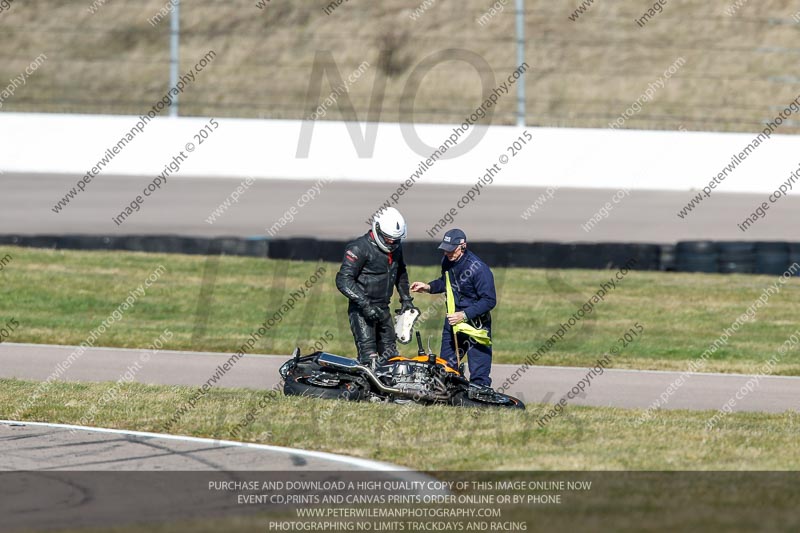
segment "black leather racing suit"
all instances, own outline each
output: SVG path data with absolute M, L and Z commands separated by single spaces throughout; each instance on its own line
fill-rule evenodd
M 360 362 L 368 362 L 370 354 L 377 354 L 382 358 L 397 355 L 394 328 L 389 306 L 394 287 L 397 287 L 401 302 L 411 302 L 408 276 L 401 246 L 389 255 L 378 248 L 370 232 L 347 244 L 342 264 L 336 278 L 336 286 L 349 300 L 348 315 Z M 376 306 L 386 311 L 382 320 L 372 321 L 366 319 L 363 313 L 366 307 Z

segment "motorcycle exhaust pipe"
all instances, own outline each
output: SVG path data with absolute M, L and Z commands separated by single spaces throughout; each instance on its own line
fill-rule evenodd
M 368 366 L 361 365 L 357 360 L 325 353 L 318 357 L 318 363 L 322 366 L 328 367 L 348 373 L 356 373 L 365 374 L 372 383 L 377 388 L 382 392 L 386 393 L 399 394 L 405 395 L 406 393 L 399 389 L 388 387 L 381 382 Z
M 406 394 L 403 390 L 387 386 L 380 381 L 370 368 L 365 366 L 359 365 L 358 370 L 365 374 L 373 384 L 377 388 L 382 392 L 387 393 L 398 394 L 406 396 Z
M 318 362 L 321 366 L 325 366 L 348 373 L 364 374 L 371 381 L 374 386 L 382 392 L 388 394 L 394 394 L 406 398 L 412 398 L 419 397 L 418 392 L 411 393 L 398 388 L 389 387 L 382 383 L 370 368 L 361 364 L 356 360 L 331 354 L 325 353 L 318 357 Z M 441 398 L 437 395 L 424 398 L 434 400 L 446 400 L 446 398 Z
M 364 373 L 379 390 L 384 393 L 390 393 L 407 399 L 418 400 L 446 401 L 449 397 L 435 394 L 422 394 L 418 391 L 410 392 L 404 390 L 386 386 L 380 381 L 370 368 L 360 365 L 359 364 L 358 370 Z

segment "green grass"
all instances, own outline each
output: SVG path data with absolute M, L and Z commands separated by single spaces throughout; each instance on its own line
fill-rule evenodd
M 213 389 L 170 430 L 176 434 L 254 442 L 337 453 L 394 463 L 421 470 L 795 470 L 800 468 L 800 441 L 795 437 L 800 429 L 800 415 L 792 411 L 783 414 L 735 413 L 724 418 L 713 431 L 707 432 L 704 425 L 713 412 L 662 411 L 639 427 L 633 424 L 642 411 L 591 407 L 572 407 L 541 429 L 536 422 L 543 406 L 531 403 L 526 411 L 473 410 L 446 406 L 401 406 L 393 404 L 350 403 L 284 396 L 270 397 L 262 410 L 257 406 L 265 391 L 238 389 Z M 21 418 L 60 423 L 78 423 L 93 404 L 100 407 L 89 425 L 145 431 L 159 431 L 162 425 L 195 389 L 188 387 L 151 386 L 133 383 L 120 386 L 119 393 L 105 403 L 99 401 L 112 383 L 56 383 Z M 0 417 L 7 417 L 31 395 L 39 383 L 5 379 L 0 382 Z M 252 411 L 256 420 L 234 435 L 233 430 Z M 458 450 L 455 455 L 441 450 Z
M 564 505 L 504 505 L 503 519 L 537 524 L 536 530 L 562 530 L 578 521 L 589 530 L 639 532 L 646 523 L 649 530 L 752 531 L 764 526 L 764 513 L 772 531 L 796 522 L 797 486 L 795 476 L 767 476 L 764 471 L 795 471 L 800 468 L 799 413 L 788 411 L 782 414 L 732 413 L 709 432 L 704 428 L 712 412 L 661 411 L 641 425 L 631 424 L 643 413 L 639 410 L 572 406 L 542 429 L 535 422 L 545 406 L 531 403 L 526 411 L 473 410 L 444 406 L 426 407 L 332 401 L 280 396 L 265 397 L 265 392 L 245 389 L 213 389 L 173 427 L 172 433 L 225 440 L 229 439 L 330 452 L 388 462 L 430 472 L 445 479 L 593 480 L 591 491 L 565 494 Z M 84 423 L 85 413 L 95 405 L 101 406 L 89 425 L 141 431 L 158 431 L 175 409 L 197 389 L 188 387 L 129 384 L 54 382 L 40 401 L 19 418 L 60 423 Z M 263 514 L 193 521 L 179 518 L 168 524 L 135 525 L 109 529 L 121 533 L 148 531 L 250 531 L 263 529 L 267 520 L 299 520 L 290 508 L 278 508 Z M 40 384 L 12 379 L 0 379 L 0 419 L 22 406 Z M 252 413 L 254 421 L 237 432 L 233 430 Z M 111 386 L 118 387 L 118 394 L 101 402 Z
M 575 22 L 567 18 L 582 2 L 526 1 L 527 124 L 539 126 L 605 127 L 633 104 L 681 56 L 687 63 L 625 123 L 625 128 L 730 131 L 758 131 L 796 96 L 795 69 L 797 25 L 792 18 L 799 8 L 792 0 L 765 0 L 747 3 L 732 17 L 724 13 L 734 0 L 691 1 L 675 0 L 642 29 L 634 22 L 653 3 L 630 0 L 596 2 Z M 331 0 L 272 1 L 266 9 L 255 8 L 256 1 L 185 0 L 181 5 L 181 74 L 187 71 L 211 48 L 219 55 L 181 97 L 182 115 L 301 119 L 310 115 L 318 103 L 306 101 L 316 51 L 329 51 L 344 80 L 365 60 L 372 66 L 348 91 L 358 120 L 411 121 L 400 113 L 403 92 L 417 66 L 429 55 L 447 49 L 465 49 L 484 58 L 475 65 L 501 83 L 516 66 L 514 5 L 510 4 L 483 27 L 475 21 L 495 2 L 488 0 L 437 1 L 416 21 L 409 16 L 423 1 L 393 0 L 341 4 L 329 17 L 323 10 Z M 3 53 L 0 80 L 18 77 L 35 57 L 44 52 L 49 60 L 3 104 L 3 111 L 141 114 L 162 97 L 168 86 L 169 17 L 154 28 L 147 22 L 167 1 L 106 2 L 92 15 L 87 8 L 92 4 L 53 0 L 17 1 L 1 14 L 4 31 L 0 36 Z M 459 60 L 442 61 L 425 76 L 415 100 L 415 122 L 461 123 L 482 101 L 480 79 L 475 67 Z M 513 124 L 516 102 L 514 91 L 499 100 L 492 123 Z M 386 82 L 380 117 L 367 117 L 378 73 Z M 333 105 L 324 119 L 356 120 Z M 320 103 L 331 93 L 333 82 L 322 81 Z M 797 122 L 786 121 L 781 133 L 798 133 Z M 381 63 L 380 50 L 389 54 Z
M 783 414 L 737 413 L 726 416 L 710 433 L 704 427 L 712 412 L 662 411 L 639 427 L 632 424 L 642 411 L 591 407 L 573 407 L 541 429 L 536 422 L 542 407 L 533 403 L 525 412 L 473 410 L 444 406 L 428 407 L 344 402 L 280 396 L 267 400 L 264 410 L 257 406 L 265 391 L 238 389 L 214 389 L 173 427 L 171 433 L 261 443 L 345 454 L 427 470 L 794 470 L 800 468 L 799 415 L 791 411 Z M 192 394 L 194 388 L 125 384 L 111 401 L 99 402 L 112 383 L 54 383 L 43 398 L 27 411 L 23 419 L 78 424 L 93 404 L 101 406 L 89 425 L 157 432 L 178 406 Z M 0 416 L 8 416 L 38 387 L 38 383 L 0 379 Z M 254 412 L 256 420 L 234 435 L 232 431 L 250 412 Z
M 334 278 L 339 265 L 225 256 L 215 257 L 113 252 L 57 251 L 0 246 L 0 258 L 8 254 L 14 259 L 0 271 L 0 327 L 13 318 L 20 323 L 6 341 L 74 345 L 82 342 L 161 264 L 166 271 L 132 307 L 97 339 L 96 345 L 115 347 L 147 347 L 168 328 L 173 334 L 165 349 L 235 352 L 264 320 L 274 314 L 321 265 L 326 271 L 304 299 L 264 336 L 251 352 L 287 354 L 297 345 L 309 354 L 315 341 L 331 352 L 352 356 L 354 349 L 346 314 L 346 299 L 335 289 Z M 613 358 L 612 366 L 620 368 L 684 370 L 778 277 L 743 275 L 706 275 L 632 271 L 589 315 L 539 360 L 538 364 L 575 366 L 590 365 L 616 345 L 620 336 L 637 321 L 645 328 L 642 336 Z M 520 363 L 546 340 L 612 275 L 612 271 L 508 269 L 496 268 L 495 273 L 499 302 L 494 317 L 495 363 Z M 752 372 L 762 365 L 797 328 L 795 317 L 796 302 L 800 296 L 800 281 L 792 279 L 759 310 L 755 320 L 744 325 L 709 359 L 704 371 Z M 443 310 L 440 306 L 419 328 L 438 352 Z M 776 374 L 800 376 L 800 359 L 792 352 L 776 366 Z M 436 275 L 437 267 L 410 267 L 411 279 L 429 281 Z M 437 297 L 419 294 L 414 301 L 424 312 Z M 400 347 L 405 354 L 415 351 L 414 344 Z

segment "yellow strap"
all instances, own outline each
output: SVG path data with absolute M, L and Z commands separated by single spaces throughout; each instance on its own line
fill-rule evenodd
M 450 280 L 450 275 L 449 271 L 445 273 L 446 281 L 446 305 L 447 313 L 451 314 L 455 312 L 455 306 L 454 297 Z
M 480 344 L 488 346 L 492 344 L 487 330 L 476 328 L 465 322 L 461 322 L 453 326 L 454 335 L 462 333 L 470 337 Z M 455 312 L 455 302 L 450 277 L 450 272 L 445 272 L 446 282 L 446 303 L 447 313 L 451 314 Z

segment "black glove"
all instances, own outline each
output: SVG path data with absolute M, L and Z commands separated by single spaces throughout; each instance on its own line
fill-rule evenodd
M 400 314 L 404 313 L 409 310 L 415 309 L 415 307 L 413 304 L 413 299 L 402 300 L 401 305 Z
M 388 311 L 380 307 L 372 305 L 369 305 L 363 309 L 363 316 L 368 320 L 372 322 L 380 322 L 385 320 L 390 317 Z

